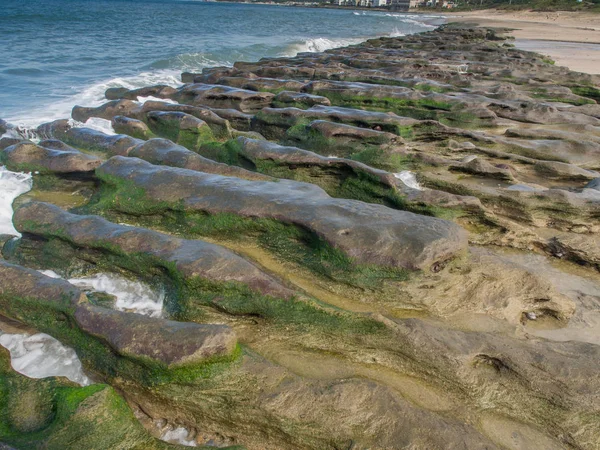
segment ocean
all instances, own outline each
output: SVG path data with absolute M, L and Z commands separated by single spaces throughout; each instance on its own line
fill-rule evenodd
M 263 57 L 292 56 L 300 52 L 316 52 L 357 43 L 376 36 L 397 36 L 430 30 L 444 21 L 440 16 L 393 13 L 381 11 L 358 11 L 351 8 L 335 9 L 288 7 L 234 3 L 220 3 L 185 0 L 3 0 L 0 17 L 0 118 L 23 127 L 35 127 L 41 123 L 61 118 L 68 118 L 73 105 L 94 106 L 104 103 L 104 91 L 110 87 L 134 88 L 154 84 L 180 85 L 180 72 L 185 71 L 199 71 L 204 67 L 231 65 L 236 61 L 255 61 Z

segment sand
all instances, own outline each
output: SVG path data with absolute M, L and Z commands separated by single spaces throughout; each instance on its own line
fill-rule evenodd
M 511 28 L 516 39 L 514 44 L 519 48 L 540 53 L 548 56 L 555 60 L 556 64 L 568 67 L 572 70 L 588 73 L 600 74 L 600 14 L 573 12 L 546 12 L 484 10 L 478 11 L 446 14 L 449 22 L 475 23 L 484 26 Z

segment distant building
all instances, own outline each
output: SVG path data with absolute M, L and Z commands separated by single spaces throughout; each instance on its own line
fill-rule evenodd
M 408 11 L 410 7 L 411 3 L 411 0 L 390 0 L 389 5 L 390 5 L 390 9 L 394 11 Z

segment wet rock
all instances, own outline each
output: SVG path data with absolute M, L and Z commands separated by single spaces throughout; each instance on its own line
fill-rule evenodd
M 24 141 L 24 140 L 20 138 L 2 137 L 4 138 L 0 138 L 0 150 L 3 150 L 9 147 L 20 143 Z
M 4 120 L 0 119 L 0 134 L 2 134 L 6 133 L 7 129 L 8 129 L 8 125 Z
M 82 148 L 87 150 L 100 152 L 106 154 L 108 157 L 116 155 L 120 155 L 127 156 L 130 150 L 144 141 L 125 135 L 108 135 L 100 131 L 81 127 L 83 128 L 73 128 L 67 131 L 62 138 L 63 141 L 77 148 Z
M 196 106 L 207 106 L 217 108 L 234 108 L 244 112 L 253 112 L 269 105 L 275 95 L 267 92 L 257 92 L 248 90 L 209 84 L 194 83 L 194 84 L 185 85 L 177 90 L 177 92 L 170 97 L 180 103 L 190 104 Z
M 109 88 L 105 93 L 105 97 L 109 100 L 117 100 L 122 99 L 137 100 L 138 97 L 152 97 L 168 99 L 178 91 L 178 90 L 167 85 L 156 85 L 154 86 L 149 86 L 137 89 L 129 90 L 121 88 Z
M 304 108 L 309 108 L 316 105 L 332 106 L 329 99 L 325 97 L 311 94 L 291 91 L 283 91 L 278 93 L 273 100 L 273 105 L 280 107 L 286 107 L 290 106 Z
M 80 290 L 63 279 L 51 278 L 36 271 L 19 266 L 0 259 L 0 298 L 7 300 L 12 298 L 23 299 L 30 298 L 51 305 L 51 308 L 72 310 L 79 305 L 87 302 L 87 298 Z M 0 305 L 4 313 L 15 319 L 26 323 L 30 323 L 25 310 L 20 310 L 18 305 L 11 308 L 8 304 Z
M 215 136 L 219 138 L 227 138 L 231 137 L 231 126 L 229 121 L 229 117 L 227 113 L 219 110 L 220 114 L 211 108 L 167 103 L 156 101 L 147 101 L 142 105 L 138 115 L 135 117 L 140 120 L 148 121 L 148 115 L 152 112 L 174 112 L 185 113 L 203 121 L 209 126 Z M 232 121 L 233 125 L 237 125 L 237 119 Z M 245 116 L 242 112 L 237 112 L 240 116 Z M 237 118 L 237 114 L 233 114 L 233 118 Z
M 230 213 L 242 216 L 271 218 L 308 229 L 359 262 L 416 269 L 429 267 L 435 263 L 452 257 L 463 249 L 466 243 L 465 234 L 460 227 L 446 221 L 360 202 L 330 198 L 322 189 L 307 184 L 281 180 L 274 191 L 270 182 L 250 181 L 205 174 L 179 169 L 154 166 L 143 161 L 117 157 L 110 160 L 97 170 L 97 176 L 104 180 L 126 179 L 134 189 L 143 189 L 146 198 L 167 205 L 183 204 L 187 212 L 202 211 L 210 214 L 221 213 Z M 125 212 L 132 206 L 124 202 L 113 206 Z
M 60 314 L 65 313 L 71 315 L 82 330 L 106 342 L 116 351 L 123 356 L 138 358 L 146 358 L 164 364 L 170 368 L 197 363 L 214 356 L 229 355 L 236 345 L 236 336 L 228 326 L 176 322 L 153 318 L 137 314 L 111 310 L 90 305 L 85 295 L 65 280 L 49 277 L 39 272 L 0 260 L 0 299 L 4 300 L 0 306 L 3 314 L 28 324 L 36 325 L 35 316 L 31 316 L 27 302 L 33 302 L 40 306 L 47 305 Z M 49 319 L 47 327 L 54 327 Z
M 535 170 L 549 177 L 570 180 L 592 180 L 600 176 L 600 173 L 593 171 L 584 169 L 574 165 L 552 161 L 537 161 L 534 166 Z
M 202 172 L 219 174 L 227 176 L 235 176 L 241 178 L 252 180 L 270 180 L 275 181 L 271 177 L 263 175 L 237 167 L 213 161 L 172 142 L 168 140 L 155 138 L 140 144 L 129 151 L 128 156 L 139 158 L 154 164 L 164 165 L 174 167 L 178 167 Z
M 273 78 L 257 78 L 235 77 L 223 77 L 213 80 L 214 74 L 207 75 L 209 76 L 201 75 L 194 77 L 194 82 L 199 83 L 211 83 L 259 92 L 263 91 L 276 93 L 283 90 L 286 91 L 298 92 L 303 88 L 304 84 L 303 82 L 292 80 L 284 80 Z
M 123 116 L 114 116 L 111 121 L 111 125 L 116 133 L 128 135 L 135 138 L 145 140 L 152 138 L 153 134 L 146 124 L 140 120 L 130 118 Z
M 495 166 L 483 159 L 478 157 L 473 157 L 459 164 L 455 164 L 449 167 L 452 170 L 461 171 L 480 176 L 505 180 L 512 180 L 513 176 L 511 170 L 507 168 Z
M 129 100 L 114 100 L 97 107 L 91 107 L 75 106 L 72 111 L 72 119 L 85 123 L 89 118 L 94 117 L 110 120 L 115 116 L 121 116 L 132 117 L 140 108 L 139 103 Z
M 15 212 L 14 221 L 17 227 L 28 233 L 48 238 L 52 237 L 66 240 L 76 246 L 84 248 L 105 248 L 107 243 L 119 252 L 127 255 L 144 254 L 158 259 L 164 264 L 172 264 L 187 279 L 198 277 L 220 282 L 234 281 L 248 285 L 253 289 L 264 294 L 287 298 L 291 296 L 291 291 L 283 287 L 275 280 L 262 272 L 255 266 L 223 247 L 197 240 L 189 241 L 146 229 L 114 224 L 97 216 L 81 216 L 68 213 L 53 205 L 45 203 L 32 202 L 23 206 Z
M 264 108 L 256 114 L 252 122 L 252 129 L 259 132 L 269 139 L 275 139 L 283 137 L 287 129 L 297 124 L 302 120 L 323 120 L 372 129 L 402 135 L 406 129 L 418 123 L 418 120 L 398 116 L 392 113 L 384 113 L 358 110 L 340 107 L 330 107 L 319 105 L 306 110 L 291 107 L 285 108 Z
M 190 149 L 194 149 L 199 148 L 202 144 L 214 141 L 215 139 L 210 128 L 207 123 L 191 115 L 182 112 L 172 111 L 174 112 L 152 111 L 146 115 L 149 128 L 157 135 L 167 138 Z
M 71 123 L 66 119 L 60 119 L 52 122 L 42 124 L 36 128 L 36 133 L 40 138 L 45 139 L 62 139 L 68 130 L 72 129 Z
M 57 149 L 57 143 L 50 141 L 42 141 L 39 146 L 30 142 L 23 142 L 4 149 L 0 154 L 0 162 L 5 165 L 11 170 L 16 171 L 26 171 L 30 172 L 34 171 L 46 174 L 51 173 L 62 174 L 78 172 L 93 172 L 103 161 L 96 157 L 82 153 L 75 149 L 65 146 L 61 146 Z
M 216 356 L 228 355 L 234 350 L 237 341 L 234 332 L 227 325 L 198 324 L 154 319 L 143 315 L 118 311 L 87 305 L 82 305 L 77 310 L 74 317 L 81 329 L 91 335 L 106 341 L 110 347 L 122 356 L 138 358 L 148 358 L 154 361 L 159 361 L 170 368 L 192 365 Z

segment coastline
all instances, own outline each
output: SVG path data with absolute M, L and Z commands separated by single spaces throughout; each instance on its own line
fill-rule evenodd
M 515 39 L 516 48 L 543 54 L 554 60 L 557 65 L 565 66 L 575 71 L 592 74 L 600 74 L 600 15 L 592 13 L 560 11 L 555 12 L 481 10 L 455 13 L 443 13 L 447 18 L 448 22 L 465 23 L 470 23 L 488 27 L 510 28 Z

